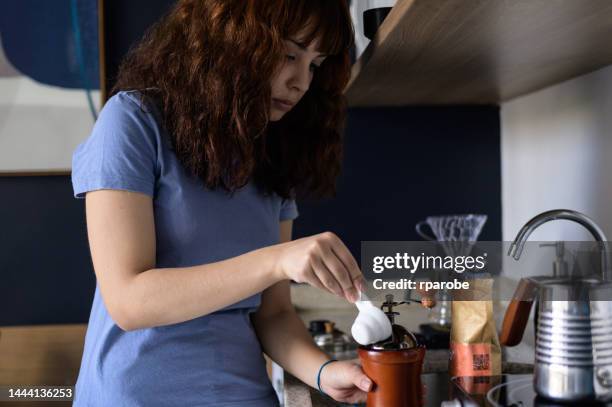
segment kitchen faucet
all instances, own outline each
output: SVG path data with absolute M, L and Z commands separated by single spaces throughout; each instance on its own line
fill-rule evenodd
M 585 227 L 599 244 L 602 280 L 591 278 L 547 278 L 543 276 L 522 278 L 507 308 L 500 335 L 500 342 L 507 346 L 514 346 L 520 342 L 529 318 L 532 302 L 538 301 L 534 322 L 535 342 L 534 369 L 534 388 L 537 394 L 548 399 L 558 400 L 582 405 L 584 400 L 612 400 L 612 363 L 609 358 L 611 347 L 608 335 L 612 328 L 612 303 L 608 300 L 611 291 L 608 243 L 603 231 L 589 218 L 583 214 L 571 210 L 560 209 L 540 213 L 524 225 L 509 248 L 508 255 L 518 260 L 530 234 L 541 225 L 551 220 L 562 219 L 573 221 Z M 605 296 L 602 302 L 602 292 Z
M 604 233 L 595 222 L 585 215 L 576 211 L 564 209 L 557 209 L 541 213 L 530 220 L 523 226 L 510 246 L 507 254 L 517 260 L 519 260 L 523 250 L 525 242 L 534 230 L 543 224 L 552 220 L 562 219 L 573 221 L 585 227 L 600 244 L 601 254 L 601 271 L 603 280 L 610 280 L 611 276 L 608 249 L 608 242 Z

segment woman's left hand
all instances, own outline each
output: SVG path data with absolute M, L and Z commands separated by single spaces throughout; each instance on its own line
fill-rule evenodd
M 336 361 L 325 366 L 322 372 L 320 381 L 322 390 L 328 395 L 337 401 L 348 403 L 358 403 L 365 402 L 367 393 L 372 388 L 373 382 L 365 374 L 359 364 L 354 361 Z

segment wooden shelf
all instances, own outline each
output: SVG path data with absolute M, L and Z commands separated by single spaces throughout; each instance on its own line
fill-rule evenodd
M 612 63 L 612 0 L 399 0 L 381 26 L 376 36 L 353 67 L 352 76 L 346 90 L 349 106 L 392 106 L 422 104 L 496 104 L 598 69 Z

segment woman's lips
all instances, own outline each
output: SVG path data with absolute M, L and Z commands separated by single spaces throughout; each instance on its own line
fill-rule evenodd
M 275 107 L 279 110 L 287 112 L 293 107 L 294 103 L 290 101 L 282 99 L 273 98 L 272 100 Z

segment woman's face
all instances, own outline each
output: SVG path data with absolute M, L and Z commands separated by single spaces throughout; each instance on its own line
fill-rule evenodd
M 322 64 L 326 56 L 317 51 L 319 42 L 317 40 L 313 41 L 307 46 L 303 44 L 296 38 L 292 38 L 284 41 L 286 49 L 285 60 L 273 77 L 271 81 L 271 96 L 270 121 L 278 121 L 297 104 L 309 88 L 311 82 L 316 69 Z

